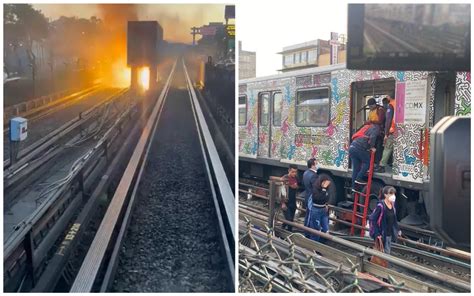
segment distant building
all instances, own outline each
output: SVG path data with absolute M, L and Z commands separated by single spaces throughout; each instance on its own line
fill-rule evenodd
M 284 47 L 282 51 L 277 54 L 282 54 L 282 68 L 277 71 L 285 72 L 307 68 L 323 66 L 333 64 L 344 63 L 346 60 L 346 47 L 344 35 L 339 36 L 333 33 L 333 40 L 323 40 L 319 39 Z
M 256 77 L 256 52 L 254 52 L 246 51 L 242 50 L 242 44 L 240 40 L 239 43 L 239 79 L 243 79 L 252 78 Z

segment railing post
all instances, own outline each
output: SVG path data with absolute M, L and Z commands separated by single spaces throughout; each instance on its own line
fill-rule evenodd
M 33 243 L 32 230 L 31 230 L 25 235 L 24 244 L 24 248 L 26 256 L 26 272 L 31 276 L 32 286 L 34 287 L 36 283 L 36 281 L 34 271 L 34 263 L 33 254 L 34 248 Z
M 274 221 L 275 207 L 275 203 L 277 190 L 276 181 L 271 179 L 267 182 L 269 182 L 269 208 L 268 227 L 271 229 L 275 228 L 274 227 Z

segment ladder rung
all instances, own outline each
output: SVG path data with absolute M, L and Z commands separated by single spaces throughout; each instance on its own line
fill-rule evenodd
M 361 207 L 367 207 L 363 204 L 357 203 L 355 204 Z
M 352 188 L 352 192 L 363 196 L 365 197 L 367 194 L 359 191 L 357 191 L 353 189 Z
M 364 218 L 364 216 L 360 214 L 356 214 L 354 215 L 360 218 Z

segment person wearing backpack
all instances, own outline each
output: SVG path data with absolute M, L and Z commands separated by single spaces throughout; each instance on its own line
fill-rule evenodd
M 396 195 L 396 189 L 391 186 L 385 186 L 381 191 L 377 205 L 369 217 L 369 232 L 371 237 L 375 240 L 379 237 L 382 239 L 384 249 L 384 253 L 390 254 L 392 242 L 396 242 L 397 237 L 402 235 L 397 219 L 395 205 Z
M 377 137 L 380 135 L 380 125 L 371 123 L 366 123 L 363 127 L 352 136 L 352 142 L 349 148 L 349 155 L 351 159 L 352 163 L 352 186 L 353 190 L 357 191 L 361 191 L 363 186 L 368 183 L 363 180 L 369 167 L 370 165 L 370 151 L 376 152 L 375 146 Z

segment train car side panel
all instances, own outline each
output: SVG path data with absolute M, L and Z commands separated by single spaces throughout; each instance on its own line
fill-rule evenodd
M 471 72 L 458 72 L 456 76 L 456 81 L 455 104 L 455 116 L 471 116 Z

